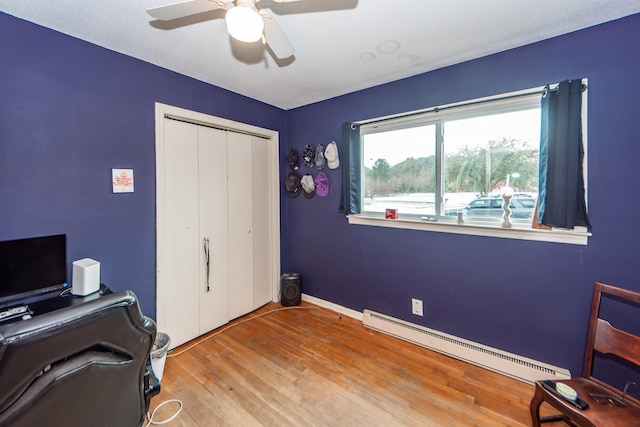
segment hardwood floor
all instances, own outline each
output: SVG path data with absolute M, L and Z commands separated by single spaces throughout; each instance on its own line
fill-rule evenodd
M 167 399 L 180 399 L 184 409 L 166 426 L 234 426 L 342 426 L 531 426 L 528 405 L 534 391 L 533 386 L 460 361 L 366 328 L 358 321 L 304 302 L 300 307 L 284 308 L 277 304 L 270 304 L 226 326 L 222 332 L 215 331 L 200 338 L 205 340 L 184 353 L 179 353 L 200 340 L 195 340 L 173 350 L 167 359 L 161 385 L 161 393 L 151 401 L 151 410 Z M 168 403 L 157 411 L 153 421 L 163 421 L 176 411 L 177 403 Z

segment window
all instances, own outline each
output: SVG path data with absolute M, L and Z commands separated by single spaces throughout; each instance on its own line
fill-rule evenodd
M 492 235 L 484 230 L 480 232 L 469 227 L 503 229 L 498 233 L 523 230 L 531 230 L 538 196 L 538 185 L 541 120 L 541 89 L 437 108 L 427 111 L 360 123 L 360 215 L 350 215 L 350 222 L 363 223 L 359 218 L 384 218 L 386 209 L 396 209 L 400 221 L 429 223 L 429 229 L 445 226 L 446 231 L 452 232 L 452 227 L 459 228 L 456 233 Z M 505 201 L 501 195 L 506 192 L 512 194 L 509 205 L 511 226 L 508 231 L 504 229 Z M 572 230 L 582 234 L 580 241 L 586 243 L 586 229 Z M 396 222 L 385 226 L 404 227 Z M 533 240 L 547 240 L 536 235 Z
M 400 216 L 457 216 L 459 212 L 473 219 L 500 222 L 503 214 L 501 192 L 507 185 L 514 190 L 512 216 L 531 221 L 534 213 L 538 182 L 538 159 L 540 128 L 540 102 L 537 94 L 520 98 L 494 101 L 477 105 L 427 113 L 413 117 L 361 126 L 364 182 L 362 206 L 362 213 L 382 213 L 388 208 L 397 209 Z M 526 203 L 519 203 L 518 198 L 526 199 Z

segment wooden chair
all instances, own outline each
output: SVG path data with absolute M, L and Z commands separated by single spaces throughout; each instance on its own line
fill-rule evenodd
M 542 381 L 537 381 L 535 385 L 535 393 L 530 403 L 530 411 L 534 427 L 539 427 L 541 423 L 557 421 L 563 421 L 570 426 L 591 426 L 595 427 L 616 426 L 640 426 L 640 401 L 625 394 L 633 378 L 620 390 L 592 376 L 595 353 L 620 358 L 640 370 L 640 337 L 613 327 L 610 323 L 600 317 L 600 304 L 603 293 L 618 300 L 630 302 L 640 305 L 640 293 L 596 282 L 593 296 L 582 377 L 560 382 L 567 384 L 578 393 L 578 398 L 588 403 L 587 409 L 580 409 L 557 394 Z M 562 414 L 540 418 L 540 406 L 545 401 Z

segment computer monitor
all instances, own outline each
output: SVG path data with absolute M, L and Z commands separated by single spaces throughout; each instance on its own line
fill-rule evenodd
M 58 290 L 68 288 L 66 253 L 66 234 L 28 238 L 0 242 L 0 307 L 5 307 L 20 304 L 26 301 L 33 301 L 37 297 Z

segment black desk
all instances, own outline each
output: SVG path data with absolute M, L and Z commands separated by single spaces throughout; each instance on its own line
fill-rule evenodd
M 99 291 L 93 293 L 86 296 L 78 296 L 71 294 L 71 287 L 62 292 L 58 291 L 31 301 L 28 300 L 20 303 L 17 303 L 13 306 L 27 305 L 29 310 L 26 317 L 18 316 L 0 320 L 4 324 L 10 322 L 27 320 L 31 317 L 80 304 L 100 298 L 101 296 L 114 293 L 105 285 L 101 283 Z M 10 308 L 10 307 L 0 309 L 0 312 Z

